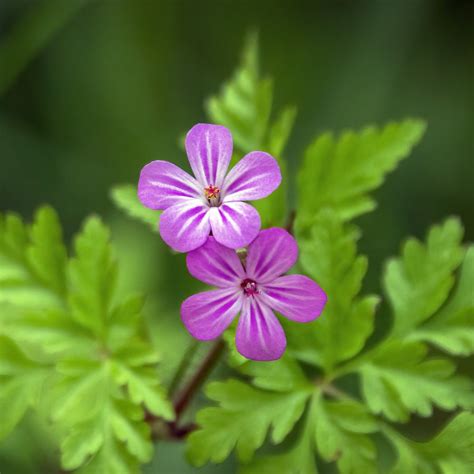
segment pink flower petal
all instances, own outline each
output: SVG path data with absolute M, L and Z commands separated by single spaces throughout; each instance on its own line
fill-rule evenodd
M 255 280 L 260 283 L 270 282 L 289 270 L 296 262 L 298 255 L 298 248 L 295 240 L 286 230 L 279 228 L 270 228 L 260 232 L 258 236 L 249 246 L 246 264 L 247 273 L 248 277 Z
M 216 241 L 225 246 L 234 249 L 240 248 L 249 244 L 257 235 L 260 229 L 261 223 L 259 214 L 251 205 L 239 202 L 233 202 L 210 208 L 210 222 L 213 236 L 215 237 Z
M 242 293 L 235 289 L 220 289 L 199 293 L 190 297 L 184 301 L 181 307 L 181 316 L 184 324 L 192 336 L 200 340 L 209 340 L 217 338 L 230 324 L 241 308 L 242 302 Z
M 160 234 L 165 242 L 176 251 L 181 252 L 188 252 L 197 248 L 205 243 L 209 235 L 210 231 L 209 215 L 208 213 L 209 209 L 200 199 L 189 199 L 181 203 L 174 205 L 166 209 L 161 215 L 159 225 Z
M 231 132 L 223 126 L 207 124 L 196 124 L 188 133 L 186 137 L 185 145 L 189 161 L 194 174 L 203 187 L 211 185 L 221 187 L 231 159 L 233 147 Z
M 175 204 L 189 199 L 198 197 L 202 194 L 200 185 L 194 178 L 174 164 L 164 161 L 153 161 L 145 166 L 141 172 L 138 187 L 138 196 L 140 200 L 146 207 L 159 210 L 165 209 Z
M 282 327 L 278 320 L 270 308 L 256 298 L 252 297 L 244 297 L 241 313 L 236 334 L 236 347 L 240 354 L 252 360 L 267 361 L 279 359 L 284 353 L 286 346 L 286 338 Z
M 243 279 L 245 279 L 245 273 L 240 260 L 235 251 L 228 248 L 216 242 L 216 241 L 211 235 L 205 244 L 192 252 L 188 253 L 186 260 L 188 269 L 191 275 L 200 280 L 208 284 L 223 288 L 231 286 L 238 287 Z
M 278 278 L 270 283 L 265 285 L 260 296 L 265 303 L 274 310 L 280 313 L 288 319 L 303 323 L 311 321 L 317 318 L 321 313 L 327 301 L 327 297 L 325 293 L 314 281 L 307 277 L 302 275 L 286 275 Z
M 248 154 L 234 166 L 227 176 L 224 181 L 223 188 L 224 202 L 228 202 L 254 200 L 264 198 L 273 192 L 280 184 L 282 179 L 280 169 L 276 160 L 267 153 L 256 151 Z

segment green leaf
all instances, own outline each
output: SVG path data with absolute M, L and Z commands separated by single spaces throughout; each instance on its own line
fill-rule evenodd
M 296 115 L 296 107 L 287 107 L 282 111 L 280 115 L 272 125 L 269 131 L 267 142 L 261 148 L 267 150 L 278 161 L 283 179 L 281 184 L 271 195 L 266 198 L 253 202 L 254 207 L 258 210 L 262 220 L 262 227 L 279 226 L 285 225 L 285 221 L 287 206 L 288 173 L 286 161 L 281 158 L 288 138 L 291 132 Z
M 110 308 L 116 283 L 117 272 L 115 260 L 112 256 L 109 240 L 109 231 L 97 217 L 92 217 L 87 220 L 83 230 L 75 239 L 76 256 L 69 262 L 69 300 L 73 318 L 84 327 L 92 330 L 94 334 L 100 337 L 104 337 L 105 329 L 107 324 L 108 312 Z
M 49 287 L 60 296 L 63 296 L 66 290 L 65 279 L 65 270 L 67 255 L 65 247 L 63 243 L 62 230 L 57 214 L 51 207 L 43 207 L 37 212 L 34 224 L 31 229 L 31 244 L 27 251 L 27 256 L 30 264 L 40 280 L 45 286 Z
M 300 365 L 292 358 L 286 354 L 279 360 L 267 362 L 262 362 L 248 361 L 239 367 L 239 371 L 252 378 L 252 384 L 257 387 L 265 390 L 269 390 L 279 392 L 286 392 L 303 389 L 306 387 L 311 388 L 311 384 L 308 381 Z
M 113 368 L 113 374 L 114 378 L 119 385 L 126 385 L 131 400 L 137 405 L 143 404 L 153 414 L 161 417 L 166 420 L 171 420 L 175 417 L 172 405 L 167 398 L 165 390 L 160 386 L 157 371 L 150 368 L 143 367 L 131 369 L 119 361 L 114 361 Z
M 108 319 L 109 320 L 106 338 L 107 340 L 107 347 L 114 351 L 130 351 L 136 342 L 134 338 L 138 328 L 140 328 L 143 321 L 143 316 L 142 311 L 144 304 L 144 299 L 142 295 L 133 294 L 126 297 L 110 308 Z M 155 362 L 159 361 L 155 352 L 153 356 Z M 139 348 L 134 348 L 140 352 L 147 349 Z M 148 343 L 145 347 L 149 348 Z
M 264 142 L 271 110 L 273 90 L 271 81 L 267 79 L 262 80 L 259 76 L 258 43 L 258 38 L 256 34 L 248 35 L 242 57 L 241 64 L 234 74 L 231 80 L 224 85 L 219 95 L 214 96 L 207 100 L 205 105 L 206 111 L 212 122 L 224 125 L 231 130 L 235 146 L 244 153 L 259 149 Z
M 64 270 L 64 250 L 58 241 L 61 230 L 55 218 L 54 212 L 46 206 L 37 212 L 31 233 L 26 225 L 14 214 L 0 215 L 0 303 L 8 302 L 23 307 L 55 307 L 62 306 L 59 297 L 62 290 L 59 281 L 59 276 Z M 5 314 L 0 317 L 7 318 Z
M 262 222 L 262 228 L 276 226 L 284 226 L 287 212 L 287 185 L 284 177 L 282 182 L 278 188 L 269 196 L 263 199 L 257 201 L 253 201 L 252 204 L 258 211 Z M 279 163 L 280 169 L 283 177 L 287 176 L 287 169 L 286 162 L 281 160 L 277 160 Z
M 454 355 L 466 356 L 474 353 L 474 298 L 473 293 L 474 271 L 474 247 L 471 246 L 467 252 L 462 267 L 458 283 L 449 302 L 437 313 L 424 324 L 408 335 L 408 340 L 421 340 L 429 342 L 443 350 Z
M 354 401 L 328 401 L 320 397 L 316 397 L 313 415 L 315 427 L 316 446 L 323 459 L 327 461 L 336 461 L 341 474 L 376 473 L 376 450 L 374 444 L 367 434 L 378 430 L 376 421 L 367 411 L 364 406 Z
M 318 472 L 315 460 L 315 454 L 313 448 L 313 433 L 309 429 L 305 429 L 302 434 L 297 440 L 291 448 L 284 453 L 257 458 L 247 465 L 245 465 L 239 470 L 239 474 L 273 474 L 277 473 L 282 474 L 317 474 Z
M 131 344 L 130 351 L 138 348 L 138 354 L 108 353 L 106 348 L 97 354 L 92 353 L 86 358 L 66 359 L 57 366 L 61 376 L 57 381 L 53 391 L 55 399 L 53 417 L 67 433 L 62 445 L 62 464 L 67 469 L 74 469 L 85 463 L 93 455 L 92 461 L 84 466 L 84 472 L 104 472 L 109 473 L 138 472 L 139 462 L 147 462 L 151 458 L 152 452 L 149 427 L 145 422 L 143 404 L 156 415 L 171 420 L 173 416 L 171 405 L 167 400 L 156 373 L 149 365 L 157 360 L 151 349 L 143 344 Z M 127 391 L 122 390 L 126 385 Z M 100 467 L 101 471 L 94 471 Z
M 301 416 L 307 400 L 311 393 L 306 387 L 290 392 L 273 392 L 260 390 L 235 380 L 211 383 L 207 387 L 206 394 L 211 399 L 219 402 L 219 407 L 213 407 L 205 408 L 198 413 L 197 422 L 200 428 L 189 436 L 187 454 L 193 464 L 200 466 L 208 461 L 221 462 L 226 459 L 235 446 L 238 457 L 243 461 L 248 461 L 252 458 L 254 451 L 260 447 L 265 440 L 267 433 L 271 428 L 273 444 L 281 443 Z
M 257 150 L 266 151 L 275 157 L 281 169 L 282 176 L 286 176 L 286 162 L 281 158 L 293 126 L 296 115 L 296 108 L 291 106 L 284 108 L 272 124 L 270 119 L 272 110 L 273 90 L 271 79 L 261 79 L 259 71 L 258 48 L 258 39 L 257 34 L 249 35 L 243 52 L 241 64 L 234 74 L 231 80 L 224 85 L 220 93 L 207 100 L 205 106 L 207 114 L 212 122 L 224 125 L 231 130 L 236 149 L 242 154 Z M 286 216 L 287 202 L 287 192 L 285 178 L 282 183 L 269 197 L 253 203 L 259 212 L 262 219 L 262 226 L 283 225 Z
M 376 472 L 376 448 L 368 434 L 378 431 L 377 421 L 367 410 L 363 405 L 355 401 L 347 399 L 336 401 L 325 400 L 320 393 L 314 394 L 310 407 L 305 416 L 305 421 L 300 434 L 292 444 L 285 452 L 258 458 L 241 470 L 242 474 L 272 473 L 277 472 L 283 474 L 310 474 L 317 473 L 315 461 L 316 448 L 324 460 L 328 462 L 337 462 L 340 473 L 367 473 Z
M 408 420 L 410 411 L 426 418 L 432 414 L 433 404 L 445 410 L 452 410 L 457 407 L 470 408 L 474 406 L 474 396 L 472 380 L 454 374 L 456 367 L 450 360 L 441 358 L 426 358 L 427 347 L 420 343 L 412 343 L 390 340 L 376 348 L 358 369 L 362 379 L 362 391 L 368 406 L 372 412 L 382 414 L 391 420 L 404 422 Z
M 408 156 L 412 148 L 421 138 L 425 129 L 424 121 L 408 119 L 402 122 L 388 124 L 382 129 L 375 127 L 368 127 L 357 133 L 351 131 L 343 133 L 337 141 L 331 133 L 326 133 L 317 138 L 307 149 L 298 176 L 298 211 L 302 226 L 309 226 L 317 212 L 326 207 L 333 208 L 344 221 L 370 211 L 376 206 L 375 201 L 366 194 L 381 185 L 386 174 L 394 169 L 400 160 Z
M 278 158 L 282 155 L 292 130 L 297 113 L 296 107 L 292 106 L 286 106 L 280 113 L 276 120 L 272 124 L 268 133 L 267 145 L 269 153 Z M 280 159 L 280 166 L 282 165 L 282 161 Z
M 98 472 L 115 473 L 121 472 L 113 466 L 126 466 L 132 470 L 137 470 L 138 462 L 147 462 L 151 458 L 152 450 L 149 427 L 144 421 L 144 413 L 142 407 L 125 399 L 118 384 L 112 379 L 111 362 L 89 359 L 72 359 L 61 364 L 58 368 L 62 375 L 54 388 L 55 400 L 53 417 L 67 433 L 61 446 L 63 467 L 67 469 L 76 469 L 86 462 L 90 456 L 94 456 L 93 461 L 85 466 L 85 472 L 94 472 L 93 467 L 103 464 L 102 456 L 108 456 L 109 466 Z
M 3 324 L 4 328 L 1 332 L 12 334 L 17 342 L 30 346 L 38 347 L 46 354 L 62 355 L 83 353 L 87 353 L 94 349 L 95 345 L 88 331 L 78 326 L 69 316 L 64 310 L 54 309 L 27 309 L 19 310 L 14 307 L 9 307 L 8 311 L 12 317 L 6 319 Z
M 62 462 L 65 469 L 77 469 L 81 472 L 121 474 L 125 472 L 139 472 L 139 465 L 150 460 L 153 449 L 148 425 L 145 421 L 144 407 L 157 416 L 170 420 L 174 418 L 173 410 L 157 375 L 156 366 L 159 358 L 149 341 L 145 339 L 142 311 L 143 298 L 139 296 L 123 297 L 117 294 L 116 265 L 109 239 L 109 231 L 97 217 L 90 218 L 75 240 L 75 256 L 68 262 L 57 217 L 50 208 L 43 208 L 37 214 L 31 231 L 15 216 L 0 217 L 0 257 L 5 265 L 0 266 L 0 334 L 10 334 L 13 340 L 0 335 L 0 407 L 3 412 L 0 435 L 7 435 L 21 419 L 30 406 L 40 408 L 40 414 L 54 421 L 54 426 L 62 441 Z M 32 298 L 31 302 L 18 297 L 7 299 L 3 288 L 14 285 Z M 55 295 L 55 304 L 41 304 L 40 294 Z M 44 390 L 46 377 L 50 377 L 48 390 Z
M 10 339 L 6 337 L 0 336 L 0 411 L 2 414 L 2 421 L 0 424 L 0 439 L 6 437 L 22 419 L 28 409 L 36 404 L 38 400 L 45 381 L 50 374 L 47 366 L 36 363 L 20 350 L 16 344 Z
M 415 239 L 409 239 L 403 247 L 402 256 L 389 262 L 387 266 L 384 278 L 384 285 L 394 311 L 394 318 L 393 335 L 406 335 L 414 328 L 434 314 L 445 301 L 454 283 L 453 272 L 461 262 L 464 254 L 461 244 L 463 229 L 458 219 L 450 218 L 439 226 L 435 226 L 429 231 L 426 244 L 422 243 Z
M 438 435 L 428 442 L 420 443 L 409 440 L 391 430 L 385 432 L 396 448 L 398 453 L 398 459 L 390 474 L 404 474 L 408 472 L 415 474 L 436 474 L 440 472 L 444 474 L 471 474 L 474 470 L 474 417 L 472 413 L 464 412 L 456 416 Z
M 322 287 L 328 296 L 328 301 L 320 318 L 302 328 L 287 324 L 291 352 L 301 360 L 324 367 L 329 370 L 338 362 L 348 359 L 359 352 L 372 332 L 374 312 L 379 299 L 375 296 L 357 297 L 367 268 L 367 259 L 363 256 L 357 256 L 356 242 L 358 233 L 355 227 L 344 227 L 334 212 L 327 210 L 321 212 L 316 216 L 309 235 L 303 233 L 297 221 L 296 231 L 300 248 L 300 263 L 304 271 Z
M 112 434 L 111 430 L 108 430 L 100 451 L 86 464 L 76 471 L 79 474 L 121 474 L 125 473 L 130 474 L 137 474 L 141 473 L 140 466 L 135 457 L 130 454 L 128 450 L 124 449 L 123 443 L 119 442 L 116 437 Z
M 103 435 L 100 430 L 97 430 L 95 425 L 91 420 L 83 423 L 68 434 L 62 444 L 62 464 L 65 469 L 75 469 L 79 467 L 102 447 L 103 443 Z
M 118 208 L 122 210 L 131 217 L 137 219 L 150 226 L 152 230 L 157 231 L 160 212 L 145 207 L 139 200 L 137 196 L 137 189 L 136 185 L 128 184 L 124 184 L 122 185 L 116 185 L 111 189 L 110 194 L 112 200 Z
M 139 463 L 148 461 L 153 453 L 149 428 L 144 419 L 144 407 L 157 416 L 171 421 L 174 417 L 173 409 L 160 382 L 155 368 L 158 358 L 150 343 L 143 338 L 141 312 L 144 298 L 135 295 L 117 302 L 116 264 L 109 240 L 109 232 L 98 218 L 90 218 L 75 241 L 76 256 L 69 263 L 69 304 L 73 319 L 95 342 L 95 348 L 91 351 L 62 360 L 57 367 L 61 375 L 56 384 L 53 415 L 68 434 L 62 446 L 64 468 L 76 468 L 87 461 L 90 455 L 94 458 L 82 467 L 83 472 L 104 472 L 108 473 L 137 472 Z M 79 453 L 75 453 L 71 448 L 77 440 L 89 433 L 89 439 L 83 439 Z
M 12 213 L 10 213 L 5 216 L 0 214 L 0 229 L 2 256 L 8 256 L 14 260 L 24 261 L 24 253 L 25 249 L 28 244 L 28 234 L 26 226 L 23 223 L 20 217 Z

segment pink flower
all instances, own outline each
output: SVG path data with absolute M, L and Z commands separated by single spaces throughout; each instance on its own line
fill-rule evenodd
M 172 163 L 165 161 L 154 161 L 146 165 L 141 172 L 138 188 L 138 197 L 144 205 L 152 209 L 164 210 L 160 219 L 159 230 L 164 241 L 175 250 L 185 252 L 193 250 L 204 244 L 211 232 L 217 242 L 227 247 L 235 249 L 249 244 L 257 235 L 261 226 L 260 216 L 254 208 L 242 201 L 261 199 L 272 193 L 281 183 L 281 174 L 277 161 L 265 152 L 255 151 L 248 154 L 227 173 L 232 154 L 233 145 L 231 133 L 223 126 L 204 124 L 197 124 L 187 133 L 185 145 L 189 161 L 195 177 L 193 177 Z
M 321 314 L 327 299 L 326 294 L 314 281 L 303 275 L 280 276 L 291 268 L 297 260 L 298 250 L 295 239 L 285 230 L 278 228 L 271 228 L 260 232 L 258 236 L 249 246 L 244 267 L 236 252 L 219 244 L 214 238 L 210 237 L 204 246 L 187 254 L 187 265 L 190 272 L 195 278 L 219 288 L 191 296 L 183 302 L 181 309 L 182 320 L 193 337 L 200 340 L 209 340 L 219 337 L 240 311 L 236 335 L 236 345 L 239 352 L 247 358 L 257 360 L 274 360 L 281 357 L 286 347 L 286 338 L 282 327 L 273 311 L 291 320 L 302 323 L 312 321 Z

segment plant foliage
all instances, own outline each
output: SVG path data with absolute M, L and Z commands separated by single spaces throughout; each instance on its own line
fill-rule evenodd
M 382 306 L 381 318 L 392 318 L 391 328 L 383 337 L 374 335 L 374 324 L 380 296 L 360 294 L 368 260 L 357 253 L 358 228 L 347 221 L 375 208 L 376 203 L 370 194 L 411 150 L 423 134 L 426 125 L 420 120 L 409 119 L 382 127 L 368 127 L 358 132 L 345 132 L 337 139 L 329 133 L 318 136 L 307 149 L 298 176 L 298 203 L 294 228 L 300 248 L 300 265 L 303 271 L 320 283 L 328 295 L 328 303 L 321 319 L 303 326 L 288 324 L 286 328 L 289 346 L 285 358 L 275 362 L 258 363 L 232 359 L 240 377 L 210 385 L 206 395 L 217 404 L 201 410 L 196 417 L 200 428 L 188 438 L 188 455 L 191 463 L 220 462 L 234 449 L 244 474 L 270 473 L 305 474 L 315 473 L 328 463 L 334 463 L 342 474 L 377 473 L 470 473 L 474 468 L 474 417 L 468 412 L 474 405 L 473 380 L 457 372 L 455 355 L 467 356 L 473 353 L 473 310 L 472 287 L 474 267 L 474 248 L 465 249 L 461 243 L 463 230 L 459 221 L 453 217 L 431 228 L 424 242 L 411 238 L 404 244 L 401 257 L 389 261 L 382 278 L 386 297 L 392 309 L 391 314 Z M 461 410 L 436 436 L 422 443 L 409 439 L 392 422 L 407 423 L 413 415 L 429 418 L 436 407 L 448 411 Z M 237 72 L 232 82 L 225 86 L 218 102 L 216 98 L 208 104 L 216 114 L 232 123 L 233 112 L 238 110 L 238 84 L 242 79 Z M 382 436 L 390 443 L 395 457 L 388 467 L 384 467 L 378 441 Z M 268 115 L 255 99 L 252 118 L 263 123 Z M 265 443 L 265 435 L 271 444 L 280 445 L 266 454 L 250 456 Z M 255 143 L 257 131 L 239 138 L 241 144 Z M 279 416 L 279 402 L 286 404 L 285 414 Z M 243 428 L 251 423 L 252 431 Z
M 0 404 L 3 413 L 0 434 L 3 438 L 19 423 L 29 407 L 36 408 L 40 414 L 52 419 L 61 449 L 61 463 L 68 470 L 81 467 L 81 472 L 108 473 L 138 472 L 139 464 L 148 461 L 152 454 L 150 427 L 144 420 L 145 411 L 168 420 L 173 419 L 173 410 L 159 381 L 156 369 L 158 356 L 144 335 L 142 314 L 143 298 L 136 296 L 123 297 L 117 294 L 117 264 L 110 244 L 109 231 L 97 217 L 90 217 L 75 239 L 73 255 L 69 258 L 62 240 L 62 231 L 55 213 L 49 206 L 39 209 L 32 226 L 25 225 L 16 215 L 0 216 L 0 256 L 1 260 L 0 287 Z
M 228 332 L 230 379 L 209 382 L 204 391 L 212 403 L 196 412 L 196 429 L 187 437 L 187 456 L 195 466 L 222 462 L 235 452 L 242 474 L 309 474 L 338 471 L 343 474 L 389 473 L 394 474 L 469 474 L 474 472 L 474 395 L 472 378 L 458 369 L 458 358 L 474 354 L 474 247 L 462 245 L 463 229 L 458 219 L 452 217 L 430 228 L 424 240 L 411 238 L 402 245 L 401 255 L 388 261 L 381 277 L 384 295 L 364 294 L 363 287 L 368 260 L 358 253 L 357 242 L 362 232 L 351 220 L 375 208 L 372 193 L 420 141 L 426 125 L 421 120 L 409 119 L 379 127 L 372 126 L 335 136 L 329 133 L 318 135 L 306 149 L 298 172 L 296 220 L 288 225 L 297 237 L 300 250 L 299 268 L 323 287 L 329 298 L 322 318 L 306 325 L 287 324 L 288 350 L 282 359 L 272 362 L 250 362 L 232 351 L 233 337 Z M 118 269 L 108 229 L 97 216 L 88 219 L 68 252 L 55 211 L 43 206 L 30 226 L 13 213 L 0 216 L 0 439 L 10 434 L 30 410 L 49 423 L 59 446 L 62 468 L 83 473 L 120 474 L 137 472 L 154 454 L 150 419 L 174 420 L 174 411 L 157 374 L 158 357 L 143 319 L 143 297 L 117 292 Z M 239 67 L 216 95 L 206 101 L 205 108 L 210 121 L 225 125 L 232 131 L 238 156 L 261 148 L 278 158 L 286 183 L 289 179 L 283 154 L 297 113 L 292 106 L 273 114 L 273 82 L 260 74 L 257 36 L 248 39 Z M 135 184 L 113 188 L 112 200 L 132 217 L 156 227 L 158 213 L 146 209 L 138 202 Z M 257 204 L 264 226 L 285 224 L 288 217 L 286 192 L 284 188 Z M 443 427 L 439 422 L 427 440 L 412 439 L 404 425 L 414 418 L 429 418 L 436 409 L 451 413 Z M 385 334 L 375 328 L 380 319 L 391 323 Z

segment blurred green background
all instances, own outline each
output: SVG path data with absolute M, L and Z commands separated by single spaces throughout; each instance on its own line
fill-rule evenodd
M 15 210 L 28 218 L 41 203 L 50 203 L 58 210 L 69 237 L 89 213 L 101 213 L 112 226 L 114 239 L 126 270 L 122 284 L 158 295 L 152 302 L 163 317 L 160 330 L 176 317 L 177 306 L 195 284 L 185 276 L 185 266 L 166 251 L 158 236 L 115 210 L 108 191 L 116 183 L 137 181 L 141 166 L 154 159 L 165 159 L 187 167 L 178 137 L 198 121 L 205 121 L 203 99 L 216 92 L 237 66 L 245 34 L 255 28 L 260 34 L 262 71 L 275 79 L 276 107 L 294 103 L 299 111 L 286 154 L 292 183 L 305 146 L 321 131 L 350 129 L 415 115 L 428 121 L 428 130 L 423 141 L 377 193 L 378 210 L 358 220 L 364 232 L 360 250 L 369 256 L 370 264 L 366 285 L 369 291 L 380 291 L 379 275 L 385 258 L 397 253 L 401 241 L 409 235 L 422 236 L 430 224 L 452 213 L 460 216 L 465 226 L 467 241 L 474 238 L 473 183 L 473 2 L 466 0 L 338 1 L 268 0 L 256 1 L 47 0 L 0 0 L 0 210 Z M 28 472 L 50 472 L 47 457 L 33 431 L 25 429 L 0 452 L 1 474 Z M 184 461 L 174 454 L 180 446 L 159 447 L 160 473 L 184 472 Z M 26 458 L 37 467 L 30 470 L 21 462 L 14 459 Z M 234 469 L 230 463 L 208 473 Z M 181 328 L 178 337 L 187 337 Z

